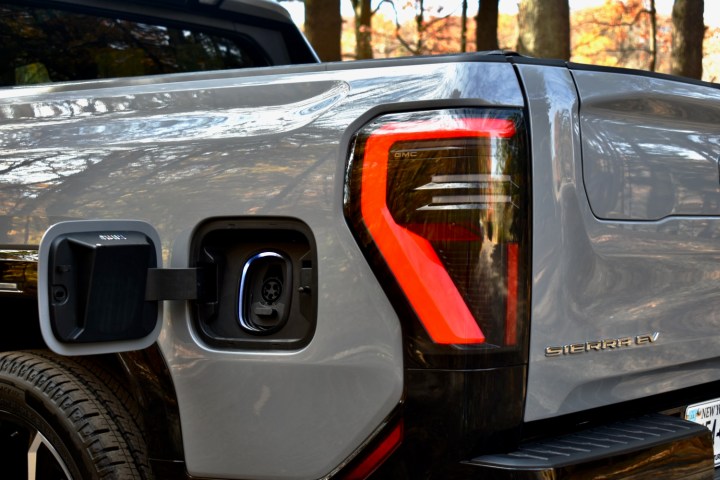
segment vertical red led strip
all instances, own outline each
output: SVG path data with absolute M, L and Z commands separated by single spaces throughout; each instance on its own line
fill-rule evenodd
M 401 444 L 403 439 L 403 424 L 398 422 L 376 448 L 371 451 L 369 455 L 365 458 L 346 475 L 342 477 L 346 480 L 364 480 L 370 476 Z
M 510 243 L 506 245 L 507 257 L 507 286 L 506 309 L 505 344 L 511 346 L 517 344 L 517 317 L 518 295 L 518 243 Z
M 452 119 L 442 118 L 422 122 L 392 123 L 381 126 L 370 135 L 366 144 L 362 170 L 361 191 L 361 209 L 363 220 L 376 245 L 432 340 L 440 344 L 463 344 L 484 343 L 485 337 L 461 295 L 429 241 L 396 223 L 387 207 L 387 177 L 390 149 L 396 142 L 461 138 L 510 138 L 516 133 L 513 121 L 502 119 L 478 118 L 464 118 Z M 517 252 L 515 263 L 517 267 Z

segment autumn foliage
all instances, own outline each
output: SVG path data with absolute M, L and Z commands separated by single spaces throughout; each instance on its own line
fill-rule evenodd
M 671 63 L 672 22 L 669 15 L 655 14 L 655 26 L 652 25 L 651 2 L 644 0 L 607 0 L 599 7 L 572 10 L 570 19 L 571 61 L 599 65 L 623 67 L 670 73 Z M 449 10 L 442 7 L 428 7 L 420 0 L 402 2 L 398 1 L 393 3 L 394 8 L 383 8 L 376 11 L 372 18 L 373 57 L 379 58 L 420 55 L 456 53 L 461 51 L 462 37 L 462 19 L 460 9 Z M 716 81 L 720 78 L 720 28 L 706 28 L 703 50 L 703 80 Z M 517 50 L 518 32 L 517 16 L 500 13 L 498 20 L 498 42 L 500 49 Z M 354 18 L 343 18 L 342 56 L 346 60 L 355 59 Z M 475 51 L 475 19 L 469 14 L 466 25 L 466 51 Z M 403 16 L 399 12 L 411 12 Z M 651 40 L 655 31 L 655 43 Z
M 651 25 L 651 12 L 643 0 L 629 0 L 624 2 L 616 1 L 608 1 L 601 7 L 587 9 L 578 11 L 574 14 L 571 22 L 573 61 L 603 65 L 668 72 L 670 67 L 671 21 L 669 17 L 656 16 L 656 48 L 653 48 Z

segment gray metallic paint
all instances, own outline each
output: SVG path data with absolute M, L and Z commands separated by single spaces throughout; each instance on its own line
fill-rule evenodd
M 667 82 L 674 104 L 694 120 L 683 127 L 683 121 L 671 122 L 660 111 L 629 114 L 623 127 L 614 124 L 621 115 L 617 109 L 601 113 L 602 100 L 595 92 L 605 92 L 614 98 L 635 95 L 639 98 L 648 97 L 633 86 L 650 80 L 617 75 L 612 79 L 595 72 L 570 72 L 564 69 L 524 65 L 518 66 L 528 96 L 532 136 L 533 178 L 533 287 L 530 359 L 525 419 L 531 421 L 638 398 L 720 379 L 720 242 L 720 219 L 709 217 L 669 217 L 659 221 L 600 220 L 592 212 L 585 188 L 597 193 L 605 184 L 601 182 L 583 184 L 583 160 L 600 163 L 606 158 L 599 153 L 617 150 L 616 138 L 643 144 L 643 153 L 635 164 L 640 171 L 645 162 L 657 162 L 652 154 L 673 149 L 693 157 L 709 151 L 698 168 L 717 156 L 716 125 L 702 124 L 719 105 L 707 88 Z M 660 332 L 656 344 L 549 358 L 544 355 L 545 347 L 653 333 Z M 688 213 L 692 193 L 685 189 L 709 185 L 701 173 L 699 183 L 674 163 L 666 169 L 677 169 L 677 190 L 671 198 Z M 585 117 L 585 103 L 579 104 L 573 77 L 577 76 L 581 97 L 593 99 Z M 707 186 L 708 194 L 717 195 L 717 164 L 707 174 L 715 184 L 715 191 Z M 665 126 L 665 135 L 648 130 L 643 125 Z M 616 137 L 606 136 L 600 131 L 609 123 Z M 711 94 L 698 113 L 698 97 Z M 612 180 L 632 182 L 641 177 L 633 175 Z M 581 132 L 583 153 L 592 152 L 581 160 Z
M 353 131 L 375 114 L 409 108 L 462 105 L 523 106 L 523 99 L 513 67 L 507 63 L 434 61 L 427 65 L 394 66 L 375 62 L 327 72 L 328 66 L 235 72 L 189 74 L 8 89 L 0 91 L 0 243 L 37 243 L 48 226 L 64 218 L 141 219 L 153 225 L 161 235 L 165 266 L 187 267 L 193 229 L 206 218 L 272 215 L 296 217 L 310 225 L 317 242 L 319 290 L 317 330 L 308 347 L 294 352 L 245 352 L 211 349 L 197 337 L 185 302 L 167 302 L 159 344 L 169 366 L 178 398 L 187 468 L 193 476 L 276 479 L 314 478 L 326 475 L 362 443 L 401 400 L 403 385 L 401 337 L 398 319 L 345 224 L 342 209 L 342 186 L 348 145 Z
M 583 140 L 583 176 L 592 211 L 599 218 L 617 220 L 659 220 L 670 216 L 687 215 L 699 216 L 720 214 L 720 179 L 718 173 L 718 158 L 720 151 L 720 89 L 686 84 L 658 78 L 603 72 L 575 71 L 573 75 L 577 84 L 582 107 L 580 118 Z
M 347 66 L 194 74 L 40 86 L 0 90 L 0 243 L 36 244 L 49 225 L 69 218 L 138 219 L 152 223 L 162 236 L 165 266 L 187 267 L 193 228 L 208 217 L 271 215 L 298 217 L 311 227 L 317 240 L 319 267 L 319 306 L 316 335 L 304 350 L 292 352 L 242 352 L 211 349 L 197 337 L 184 302 L 167 302 L 160 341 L 178 396 L 187 464 L 190 474 L 210 477 L 303 478 L 322 477 L 348 456 L 396 406 L 402 395 L 402 351 L 398 320 L 345 224 L 341 209 L 344 167 L 350 136 L 361 124 L 380 112 L 459 105 L 523 106 L 523 100 L 512 65 L 498 63 L 437 63 L 385 67 L 377 62 Z M 717 356 L 720 351 L 720 261 L 717 160 L 720 150 L 716 127 L 720 109 L 716 90 L 664 80 L 532 65 L 517 65 L 529 102 L 533 171 L 533 273 L 531 345 L 525 420 L 538 420 L 720 379 Z M 547 359 L 544 347 L 656 332 L 661 334 L 656 344 Z

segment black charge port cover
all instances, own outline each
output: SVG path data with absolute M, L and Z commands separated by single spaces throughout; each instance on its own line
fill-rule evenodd
M 137 339 L 148 335 L 155 327 L 158 314 L 157 302 L 145 301 L 148 268 L 157 267 L 156 252 L 151 242 L 142 232 L 95 232 L 70 233 L 57 237 L 51 245 L 49 259 L 49 311 L 53 332 L 61 342 L 82 343 Z

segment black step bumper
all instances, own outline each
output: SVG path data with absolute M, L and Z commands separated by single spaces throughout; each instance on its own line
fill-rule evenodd
M 591 428 L 573 433 L 524 444 L 517 450 L 510 453 L 477 457 L 466 463 L 478 469 L 476 478 L 524 480 L 595 479 L 692 479 L 714 479 L 713 440 L 707 428 L 680 418 L 661 415 L 649 415 L 638 418 Z

